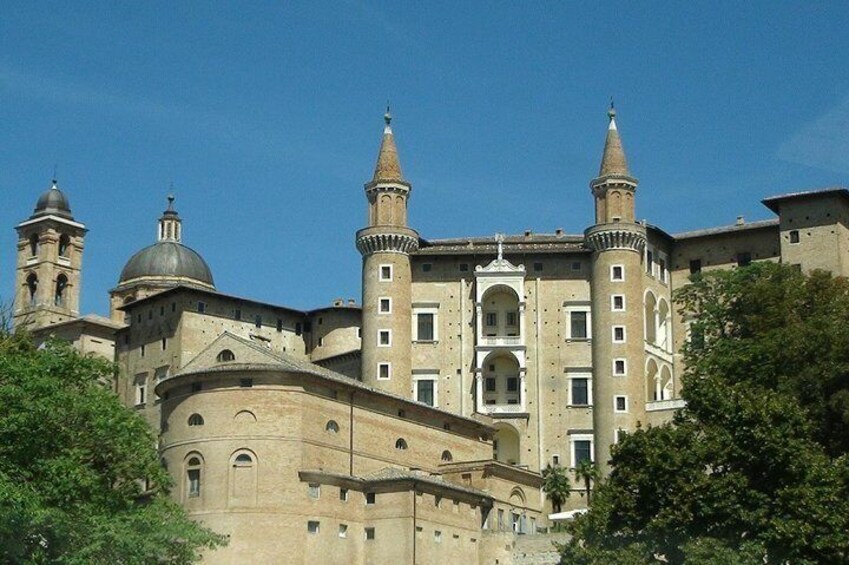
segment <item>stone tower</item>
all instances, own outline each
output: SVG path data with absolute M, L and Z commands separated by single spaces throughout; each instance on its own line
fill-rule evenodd
M 15 326 L 24 326 L 31 330 L 52 324 L 73 319 L 79 316 L 80 283 L 82 259 L 86 227 L 74 219 L 67 199 L 54 179 L 50 188 L 40 196 L 30 217 L 16 226 L 18 236 L 14 320 Z
M 362 276 L 362 373 L 363 383 L 407 398 L 411 397 L 411 336 L 412 330 L 411 307 L 411 270 L 409 253 L 418 249 L 419 235 L 407 226 L 407 208 L 411 185 L 403 177 L 391 126 L 391 116 L 387 107 L 384 131 L 373 179 L 364 185 L 368 204 L 368 227 L 357 231 L 356 245 L 363 257 Z
M 638 183 L 630 174 L 615 119 L 615 112 L 611 104 L 607 135 L 599 175 L 590 184 L 595 203 L 596 223 L 585 231 L 586 242 L 593 249 L 591 286 L 592 306 L 593 405 L 594 443 L 595 460 L 603 473 L 607 472 L 611 444 L 615 443 L 619 430 L 633 431 L 638 422 L 645 422 L 642 379 L 644 359 L 642 304 L 643 273 L 641 266 L 642 254 L 646 244 L 646 228 L 635 221 L 634 197 Z

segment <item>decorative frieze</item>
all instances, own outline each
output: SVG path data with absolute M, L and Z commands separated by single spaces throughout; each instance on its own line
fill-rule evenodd
M 368 230 L 361 230 L 358 234 L 356 245 L 361 254 L 365 256 L 380 252 L 399 253 L 408 254 L 417 250 L 419 241 L 417 235 L 406 234 L 402 233 L 372 232 Z
M 645 228 L 638 224 L 600 224 L 590 228 L 585 232 L 586 244 L 594 251 L 598 252 L 610 250 L 630 250 L 642 253 L 646 243 Z

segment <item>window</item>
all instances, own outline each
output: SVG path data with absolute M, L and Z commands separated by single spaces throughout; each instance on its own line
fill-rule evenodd
M 329 420 L 326 425 L 325 430 L 330 433 L 335 434 L 339 432 L 339 427 L 338 423 L 333 420 Z
M 496 327 L 497 325 L 497 313 L 493 312 L 489 312 L 485 314 L 486 326 L 492 327 Z
M 172 302 L 171 307 L 171 311 L 172 313 L 176 311 L 176 302 Z
M 237 321 L 241 320 L 241 309 L 239 308 L 235 308 L 234 311 L 234 320 L 238 320 Z
M 391 346 L 391 330 L 378 330 L 378 346 L 383 347 L 387 347 Z
M 188 419 L 188 426 L 204 426 L 204 421 L 203 417 L 199 414 L 196 413 L 191 415 Z
M 379 313 L 384 314 L 391 313 L 391 298 L 387 297 L 383 297 L 379 299 Z
M 445 449 L 442 453 L 441 457 L 441 461 L 444 462 L 451 462 L 453 461 L 453 457 L 450 451 Z
M 282 332 L 283 328 L 283 321 L 281 318 L 277 318 L 276 325 L 276 331 L 278 332 Z
M 586 377 L 575 377 L 570 379 L 571 380 L 570 395 L 570 404 L 577 406 L 586 406 L 590 405 L 590 379 Z
M 518 392 L 518 384 L 519 380 L 518 377 L 507 377 L 507 392 Z
M 645 265 L 646 273 L 653 277 L 654 274 L 654 259 L 652 250 L 647 248 L 646 252 Z
M 435 329 L 434 324 L 435 314 L 432 312 L 418 312 L 415 314 L 416 322 L 416 326 L 415 341 L 435 341 Z
M 664 255 L 659 255 L 658 260 L 658 278 L 662 283 L 666 283 L 668 278 L 667 259 Z
M 535 262 L 533 266 L 535 272 L 539 272 L 543 271 L 543 263 L 539 262 Z
M 160 306 L 160 316 L 163 316 L 165 312 L 165 308 L 164 305 L 162 306 Z
M 373 527 L 366 527 L 365 530 L 365 539 L 368 540 L 374 540 L 375 538 L 375 528 Z
M 391 378 L 391 367 L 390 363 L 379 363 L 378 366 L 378 377 L 377 375 L 378 380 L 387 380 Z
M 225 349 L 218 353 L 216 358 L 218 362 L 230 362 L 235 361 L 235 356 L 233 352 L 229 349 Z
M 459 264 L 459 271 L 462 272 L 468 272 L 469 268 L 469 264 L 467 263 L 463 263 Z
M 579 261 L 573 261 L 571 264 L 571 270 L 574 272 L 580 272 L 582 269 L 582 263 Z
M 566 305 L 566 339 L 590 339 L 590 305 L 585 302 L 580 304 Z
M 262 326 L 262 316 L 260 315 L 256 315 L 255 318 L 255 327 L 257 328 L 261 328 Z
M 320 499 L 320 484 L 314 483 L 310 483 L 308 486 L 308 496 L 313 499 Z
M 613 360 L 613 372 L 614 376 L 624 376 L 627 374 L 627 370 L 626 359 L 622 358 L 618 358 Z
M 592 435 L 588 434 L 577 434 L 572 436 L 571 440 L 572 454 L 572 463 L 571 467 L 576 467 L 583 461 L 592 461 Z
M 307 526 L 309 535 L 310 534 L 318 534 L 319 532 L 320 527 L 320 523 L 317 521 L 308 521 Z
M 407 442 L 402 438 L 398 438 L 400 439 L 397 439 L 395 444 L 395 448 L 399 450 L 407 450 L 408 448 Z
M 197 382 L 199 383 L 192 383 L 191 388 L 192 393 L 196 392 L 200 392 L 201 391 L 203 387 L 202 383 Z
M 800 241 L 800 235 L 798 230 L 791 230 L 789 233 L 789 242 L 792 244 L 798 244 Z
M 200 301 L 197 304 L 197 312 L 200 313 L 205 313 L 206 305 L 204 302 Z
M 442 539 L 442 532 L 438 530 L 434 530 L 434 541 L 437 543 L 441 543 Z
M 618 444 L 621 440 L 627 433 L 627 431 L 623 429 L 619 428 L 614 430 L 614 443 Z
M 506 326 L 510 327 L 514 327 L 517 326 L 517 313 L 515 312 L 507 312 L 506 315 Z
M 144 357 L 145 356 L 146 348 L 145 344 L 142 344 L 140 347 L 140 357 Z
M 319 347 L 323 346 L 323 337 L 319 337 L 317 342 L 317 346 Z
M 430 263 L 423 263 L 422 266 L 422 271 L 425 272 L 431 272 L 432 270 L 432 264 Z
M 702 268 L 702 264 L 700 259 L 694 259 L 689 261 L 689 270 L 691 275 L 700 273 Z
M 625 295 L 611 295 L 611 311 L 625 311 Z
M 365 501 L 367 505 L 374 505 L 376 502 L 376 494 L 373 492 L 367 492 L 365 495 L 366 499 Z
M 347 537 L 347 533 L 348 527 L 346 524 L 340 524 L 339 526 L 338 533 L 338 537 L 341 538 L 345 538 Z
M 496 379 L 493 377 L 487 377 L 485 380 L 485 388 L 486 392 L 495 392 L 496 390 Z
M 559 466 L 560 464 L 560 455 L 558 454 L 554 454 L 552 457 L 552 465 L 555 466 Z
M 340 488 L 340 499 L 343 503 L 348 501 L 348 494 L 349 492 L 347 488 Z
M 751 253 L 747 252 L 741 252 L 736 254 L 736 259 L 737 265 L 741 267 L 745 267 L 751 264 L 752 259 L 751 257 Z
M 612 330 L 613 336 L 613 343 L 625 343 L 626 339 L 626 335 L 625 326 L 613 326 Z
M 239 386 L 242 388 L 251 388 L 253 385 L 253 379 L 251 378 L 241 378 L 239 382 Z
M 30 305 L 36 305 L 36 299 L 38 283 L 38 277 L 32 272 L 27 278 L 27 288 L 29 301 Z
M 614 397 L 614 411 L 619 413 L 623 413 L 627 412 L 627 397 L 623 395 L 618 395 Z
M 611 268 L 611 276 L 610 274 L 611 281 L 625 281 L 624 266 L 620 265 L 612 265 Z
M 137 406 L 144 405 L 146 401 L 146 373 L 142 373 L 135 377 L 135 403 Z
M 392 269 L 392 265 L 380 265 L 379 272 L 379 280 L 385 282 L 392 281 L 393 277 Z
M 65 291 L 68 285 L 68 279 L 66 275 L 62 274 L 57 277 L 54 298 L 54 304 L 57 306 L 64 306 L 65 298 Z
M 253 461 L 252 457 L 249 454 L 243 453 L 237 456 L 234 461 L 234 466 L 248 466 L 252 465 Z
M 295 324 L 295 334 L 298 336 L 302 335 L 303 331 L 303 327 L 301 323 L 300 322 Z
M 167 347 L 167 338 L 162 338 L 161 341 L 161 347 L 162 351 L 165 351 Z
M 186 493 L 189 498 L 199 497 L 201 493 L 201 482 L 202 460 L 197 456 L 192 456 L 187 460 L 186 471 Z
M 39 237 L 36 233 L 30 236 L 29 241 L 30 253 L 31 257 L 35 257 L 38 255 L 39 243 Z
M 432 377 L 418 377 L 414 376 L 415 390 L 415 400 L 430 406 L 436 406 L 436 380 Z

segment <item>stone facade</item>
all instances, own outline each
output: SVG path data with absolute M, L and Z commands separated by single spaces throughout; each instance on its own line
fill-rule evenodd
M 15 319 L 42 340 L 51 335 L 119 363 L 115 392 L 160 431 L 161 458 L 176 480 L 174 494 L 198 520 L 231 537 L 229 547 L 205 556 L 205 562 L 370 563 L 509 563 L 551 559 L 548 541 L 530 537 L 549 525 L 539 472 L 550 464 L 571 468 L 588 457 L 605 469 L 610 448 L 622 432 L 667 421 L 680 406 L 681 349 L 688 338 L 688 320 L 677 313 L 673 296 L 696 272 L 732 268 L 754 261 L 777 261 L 846 275 L 849 268 L 849 190 L 840 187 L 788 194 L 763 200 L 777 219 L 671 234 L 636 219 L 638 181 L 631 174 L 612 110 L 599 173 L 588 188 L 596 212 L 583 234 L 525 234 L 431 240 L 420 237 L 406 219 L 413 185 L 404 178 L 388 112 L 374 175 L 364 188 L 369 223 L 354 236 L 362 258 L 362 307 L 342 299 L 327 307 L 304 311 L 228 295 L 215 289 L 211 272 L 198 253 L 182 245 L 182 225 L 171 200 L 159 223 L 159 240 L 130 259 L 110 297 L 110 319 L 79 315 L 78 300 L 85 226 L 76 221 L 57 185 L 41 196 L 32 217 L 16 226 L 19 234 Z M 577 487 L 563 510 L 586 505 Z

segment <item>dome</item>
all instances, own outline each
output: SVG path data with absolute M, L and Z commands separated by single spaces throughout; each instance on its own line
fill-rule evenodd
M 48 215 L 55 215 L 67 218 L 72 218 L 71 212 L 67 198 L 58 187 L 56 181 L 53 181 L 51 188 L 41 194 L 34 209 L 33 217 Z
M 143 249 L 131 257 L 122 270 L 119 281 L 119 285 L 138 278 L 151 278 L 172 279 L 170 282 L 178 283 L 182 281 L 173 279 L 190 279 L 188 283 L 195 282 L 206 287 L 214 287 L 213 277 L 207 264 L 197 252 L 175 241 L 160 241 Z

